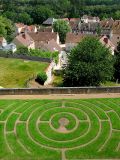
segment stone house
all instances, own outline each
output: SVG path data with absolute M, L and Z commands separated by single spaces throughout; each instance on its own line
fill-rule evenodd
M 58 33 L 52 32 L 38 32 L 34 33 L 29 33 L 29 35 L 34 41 L 37 47 L 39 44 L 39 43 L 44 42 L 46 43 L 52 40 L 53 38 L 58 45 L 59 45 L 60 41 L 59 42 L 59 37 Z
M 13 41 L 13 42 L 17 47 L 22 46 L 24 46 L 28 48 L 29 49 L 35 49 L 35 44 L 34 40 L 30 37 L 28 33 L 24 33 L 22 34 L 21 34 L 15 37 Z
M 0 37 L 0 48 L 5 47 L 7 44 L 7 42 L 5 38 L 4 37 Z
M 8 44 L 6 39 L 4 37 L 0 37 L 0 50 L 3 51 L 12 51 L 14 53 L 16 50 L 16 45 L 13 43 Z
M 115 47 L 115 46 L 107 36 L 101 36 L 99 40 L 100 40 L 100 42 L 108 48 L 110 49 L 112 55 L 114 55 Z
M 71 51 L 71 49 L 75 47 L 85 36 L 85 35 L 78 33 L 79 34 L 69 33 L 66 35 L 65 48 L 65 49 L 67 52 Z
M 43 25 L 46 26 L 52 26 L 53 24 L 57 19 L 53 18 L 49 18 L 43 22 Z
M 112 34 L 110 38 L 111 42 L 115 45 L 116 48 L 117 46 L 120 41 L 120 20 L 116 20 L 113 25 L 112 28 Z
M 78 32 L 82 33 L 83 34 L 87 34 L 89 35 L 94 34 L 92 35 L 98 34 L 98 30 L 100 27 L 100 26 L 99 22 L 90 22 L 86 23 L 84 22 L 80 22 L 78 25 Z
M 37 30 L 37 27 L 35 25 L 31 25 L 29 26 L 22 23 L 15 23 L 15 27 L 16 33 L 17 35 L 23 33 L 31 32 L 35 32 L 36 34 Z
M 98 22 L 99 24 L 100 20 L 99 17 L 94 17 L 86 15 L 84 15 L 81 17 L 81 21 L 85 23 L 92 23 L 90 22 L 94 23 Z
M 114 24 L 114 20 L 111 18 L 109 19 L 103 20 L 100 22 L 101 34 L 101 35 L 105 35 L 109 38 L 113 37 L 112 36 L 112 29 Z
M 46 51 L 55 52 L 59 52 L 59 54 L 62 50 L 62 47 L 61 49 L 60 44 L 59 46 L 53 38 L 52 40 L 50 40 L 47 42 L 42 42 L 42 41 L 38 43 L 35 43 L 35 48 L 40 49 Z

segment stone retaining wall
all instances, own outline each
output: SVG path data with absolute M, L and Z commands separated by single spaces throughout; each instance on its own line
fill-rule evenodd
M 91 94 L 106 93 L 120 93 L 120 87 L 74 87 L 76 88 L 71 87 L 67 88 L 67 87 L 60 88 L 61 87 L 57 88 L 49 88 L 33 89 L 35 88 L 31 89 L 26 89 L 28 88 L 22 89 L 0 89 L 0 95 L 42 95 L 57 94 Z
M 45 58 L 34 56 L 23 55 L 11 54 L 6 54 L 0 53 L 0 57 L 7 58 L 21 59 L 26 60 L 37 61 L 44 62 L 51 63 L 52 60 L 49 58 Z

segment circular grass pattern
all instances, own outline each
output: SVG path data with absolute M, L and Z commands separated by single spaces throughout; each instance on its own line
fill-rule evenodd
M 73 131 L 73 130 L 75 127 L 77 123 L 77 119 L 78 120 L 73 114 L 65 112 L 60 112 L 62 113 L 58 113 L 54 115 L 53 116 L 51 120 L 50 118 L 51 126 L 56 129 L 56 131 L 63 133 L 64 133 L 68 132 L 66 133 Z M 64 132 L 60 131 L 60 128 L 63 128 L 62 127 L 66 129 L 66 132 L 62 131 Z
M 108 156 L 113 156 L 118 158 L 120 155 L 120 122 L 120 108 L 115 102 L 102 100 L 99 102 L 96 100 L 91 101 L 87 100 L 80 100 L 82 101 L 72 102 L 57 102 L 31 101 L 26 102 L 20 101 L 16 101 L 8 105 L 4 102 L 6 107 L 3 110 L 1 106 L 0 123 L 4 130 L 1 129 L 0 136 L 4 137 L 5 144 L 7 147 L 7 152 L 9 151 L 13 155 L 24 155 L 28 154 L 37 156 L 46 157 L 49 159 L 49 153 L 53 159 L 57 156 L 57 159 L 74 159 L 86 157 L 87 158 L 99 158 L 103 156 L 105 158 L 111 158 Z

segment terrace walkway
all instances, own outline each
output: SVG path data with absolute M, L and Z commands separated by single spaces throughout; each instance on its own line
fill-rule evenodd
M 0 99 L 82 99 L 97 98 L 120 98 L 120 93 L 113 93 L 109 94 L 68 94 L 70 95 L 66 94 L 60 94 L 44 95 L 0 95 Z

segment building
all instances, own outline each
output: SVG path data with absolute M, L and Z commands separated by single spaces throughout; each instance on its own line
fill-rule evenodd
M 52 32 L 54 33 L 50 32 L 38 32 L 36 33 L 29 33 L 29 35 L 34 41 L 37 46 L 40 44 L 38 43 L 45 42 L 46 43 L 52 40 L 53 38 L 57 44 L 61 43 L 59 41 L 59 37 L 58 33 Z
M 109 19 L 103 20 L 100 22 L 101 34 L 101 35 L 105 35 L 109 38 L 113 37 L 112 36 L 112 29 L 114 24 L 114 20 L 111 18 Z
M 53 38 L 52 40 L 51 40 L 47 42 L 42 42 L 42 41 L 38 43 L 37 43 L 35 47 L 38 49 L 40 49 L 46 51 L 55 52 L 59 52 L 59 54 L 62 50 L 62 47 L 61 49 L 60 44 L 59 46 Z
M 94 23 L 98 22 L 99 24 L 100 20 L 99 17 L 94 17 L 86 15 L 84 15 L 81 17 L 81 21 L 85 23 L 92 23 L 90 22 Z
M 0 37 L 0 48 L 5 47 L 7 44 L 7 42 L 5 38 L 4 37 Z
M 43 22 L 43 25 L 48 26 L 52 26 L 55 21 L 57 21 L 57 19 L 53 18 L 49 18 Z
M 101 36 L 99 40 L 100 40 L 100 42 L 108 48 L 110 49 L 112 55 L 114 55 L 114 52 L 116 47 L 115 46 L 107 36 Z
M 46 27 L 41 26 L 38 30 L 38 32 L 54 32 L 53 29 L 53 27 L 52 26 Z
M 112 28 L 112 36 L 110 38 L 111 42 L 117 47 L 117 46 L 120 41 L 120 20 L 116 20 L 113 25 Z
M 30 37 L 28 33 L 24 33 L 22 34 L 21 34 L 15 37 L 13 41 L 13 42 L 17 47 L 22 46 L 24 46 L 28 48 L 29 49 L 35 49 L 35 44 L 34 40 Z
M 35 25 L 31 25 L 29 26 L 22 23 L 15 23 L 16 34 L 26 33 L 31 32 L 35 32 L 36 34 L 37 30 L 37 27 Z
M 6 39 L 4 37 L 0 37 L 0 50 L 3 51 L 12 51 L 14 53 L 16 50 L 16 45 L 13 43 L 8 44 Z
M 94 34 L 92 35 L 98 34 L 100 27 L 100 26 L 99 22 L 90 22 L 86 23 L 84 22 L 80 22 L 78 25 L 78 32 L 82 33 L 83 34 L 89 34 L 87 35 Z
M 22 31 L 23 30 L 24 30 L 25 25 L 22 23 L 15 23 L 15 28 L 16 34 L 20 34 Z
M 69 33 L 66 35 L 65 47 L 67 52 L 71 51 L 71 49 L 75 47 L 85 36 L 85 35 L 78 33 L 79 34 Z

